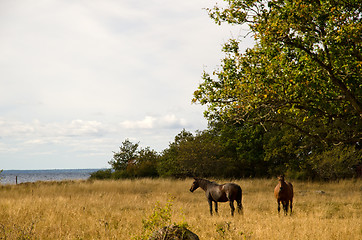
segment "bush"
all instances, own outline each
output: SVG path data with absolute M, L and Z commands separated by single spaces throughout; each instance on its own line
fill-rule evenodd
M 170 197 L 167 202 L 165 206 L 161 206 L 159 202 L 157 202 L 153 210 L 152 214 L 142 220 L 143 227 L 142 234 L 133 238 L 135 240 L 158 239 L 158 237 L 152 237 L 151 234 L 156 230 L 161 228 L 165 228 L 167 230 L 161 235 L 162 239 L 175 239 L 171 236 L 166 238 L 168 227 L 172 229 L 177 229 L 177 231 L 181 230 L 184 234 L 189 226 L 187 222 L 183 220 L 183 221 L 176 223 L 172 223 L 172 213 L 173 199 L 174 198 Z M 173 233 L 176 234 L 176 232 Z
M 357 176 L 356 166 L 360 165 L 362 161 L 362 150 L 349 146 L 348 147 L 342 146 L 337 146 L 330 149 L 319 154 L 314 155 L 310 158 L 313 168 L 313 170 L 317 173 L 318 177 L 324 180 L 335 180 L 341 178 L 349 178 Z
M 126 170 L 120 170 L 118 171 L 114 171 L 111 176 L 112 179 L 122 179 L 131 178 L 131 177 L 128 171 Z
M 110 179 L 112 175 L 112 169 L 107 169 L 103 170 L 99 170 L 90 174 L 90 178 L 88 179 L 92 180 L 94 180 L 98 179 L 96 180 Z

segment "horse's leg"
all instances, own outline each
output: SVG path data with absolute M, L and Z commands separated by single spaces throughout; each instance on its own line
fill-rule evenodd
M 285 201 L 285 206 L 284 210 L 286 217 L 288 214 L 289 200 Z
M 234 206 L 234 201 L 233 200 L 229 200 L 229 204 L 231 209 L 231 216 L 234 216 L 235 207 Z
M 278 213 L 280 213 L 280 200 L 277 200 L 278 206 Z
M 215 203 L 215 212 L 218 213 L 218 204 L 215 200 L 214 205 Z
M 290 202 L 290 215 L 292 215 L 293 201 L 293 199 L 291 199 Z
M 212 210 L 212 200 L 210 199 L 208 199 L 209 206 L 210 214 L 213 215 Z
M 242 201 L 241 200 L 237 200 L 237 204 L 238 212 L 239 214 L 243 214 L 243 210 Z

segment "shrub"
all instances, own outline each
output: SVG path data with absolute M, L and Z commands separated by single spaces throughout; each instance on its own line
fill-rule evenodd
M 348 147 L 342 146 L 336 146 L 332 148 L 319 154 L 317 154 L 311 157 L 311 161 L 313 168 L 316 172 L 319 178 L 326 180 L 335 180 L 339 178 L 348 178 L 357 176 L 356 167 L 361 164 L 362 158 L 362 150 L 349 146 Z
M 171 224 L 172 216 L 172 198 L 170 198 L 167 202 L 165 206 L 161 206 L 159 202 L 158 201 L 153 210 L 153 212 L 149 216 L 142 220 L 143 226 L 142 234 L 133 238 L 135 240 L 142 240 L 149 239 L 149 238 L 154 231 L 165 226 L 167 226 Z M 172 227 L 173 226 L 181 229 L 185 229 L 190 226 L 184 221 L 181 222 L 177 223 L 173 223 Z
M 104 170 L 99 170 L 90 174 L 90 178 L 88 179 L 93 180 L 94 180 L 98 179 L 96 180 L 110 179 L 112 175 L 112 170 L 110 169 L 106 169 Z

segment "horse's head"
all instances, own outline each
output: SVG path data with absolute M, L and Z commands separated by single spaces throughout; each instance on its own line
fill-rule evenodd
M 283 185 L 284 181 L 284 175 L 280 175 L 278 178 L 279 184 L 280 182 L 279 193 L 281 193 L 283 191 L 284 187 L 283 188 L 284 184 Z
M 199 186 L 198 178 L 197 180 L 195 177 L 195 180 L 192 185 L 190 189 L 191 192 L 195 191 Z
M 284 182 L 284 175 L 280 175 L 279 177 L 278 175 L 278 181 L 280 182 Z

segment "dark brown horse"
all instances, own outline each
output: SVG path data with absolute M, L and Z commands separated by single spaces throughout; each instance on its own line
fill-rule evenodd
M 274 190 L 274 194 L 277 200 L 278 206 L 278 214 L 280 211 L 280 202 L 282 203 L 285 215 L 289 214 L 288 213 L 288 207 L 290 202 L 290 214 L 292 214 L 293 202 L 293 186 L 291 183 L 287 182 L 285 182 L 284 177 L 283 175 L 282 175 L 278 177 L 279 182 L 277 186 L 276 186 Z
M 234 183 L 228 183 L 220 185 L 214 182 L 204 179 L 198 178 L 194 178 L 195 180 L 192 185 L 190 189 L 191 192 L 195 191 L 199 187 L 205 191 L 207 200 L 208 200 L 210 211 L 211 216 L 212 214 L 212 201 L 215 205 L 215 212 L 218 213 L 218 202 L 225 202 L 229 201 L 230 206 L 231 210 L 231 215 L 234 216 L 235 207 L 234 206 L 234 201 L 238 202 L 237 203 L 238 212 L 242 214 L 242 191 L 240 186 Z

